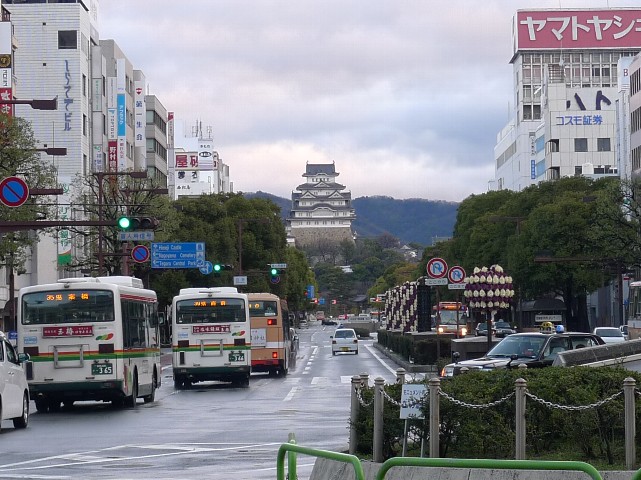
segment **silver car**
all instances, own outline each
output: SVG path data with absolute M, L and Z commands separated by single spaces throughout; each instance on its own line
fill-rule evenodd
M 11 419 L 15 428 L 26 428 L 28 423 L 29 411 L 29 391 L 25 373 L 21 364 L 28 359 L 28 355 L 22 354 L 18 355 L 14 348 L 6 338 L 3 332 L 0 332 L 0 428 L 1 426 L 1 421 Z
M 352 352 L 358 355 L 358 338 L 354 329 L 350 328 L 338 328 L 331 337 L 332 341 L 332 355 L 336 355 L 336 353 L 345 352 Z

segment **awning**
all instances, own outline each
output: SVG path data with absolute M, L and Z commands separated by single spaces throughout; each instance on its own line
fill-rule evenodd
M 521 310 L 525 312 L 529 311 L 532 312 L 559 311 L 565 311 L 565 306 L 564 301 L 560 299 L 550 298 L 543 298 L 532 301 L 523 301 L 520 310 L 518 302 L 516 308 L 517 312 Z

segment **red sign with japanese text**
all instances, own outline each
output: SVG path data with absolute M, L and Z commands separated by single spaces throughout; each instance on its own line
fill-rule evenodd
M 516 51 L 527 49 L 581 49 L 604 48 L 632 48 L 641 49 L 641 10 L 593 10 L 547 10 L 518 11 L 516 16 L 515 27 L 517 34 Z
M 14 106 L 11 104 L 2 104 L 1 101 L 4 100 L 13 100 L 13 94 L 12 87 L 0 87 L 0 111 L 6 115 L 13 116 L 13 112 Z
M 74 326 L 52 327 L 43 327 L 43 337 L 65 337 L 88 336 L 93 336 L 93 325 L 85 325 L 83 326 Z
M 192 328 L 192 334 L 215 333 L 230 333 L 230 325 L 193 325 Z

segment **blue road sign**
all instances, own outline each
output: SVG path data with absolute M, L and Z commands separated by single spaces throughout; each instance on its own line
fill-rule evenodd
M 192 268 L 200 268 L 205 267 L 205 242 L 187 242 L 183 243 L 151 243 L 151 268 L 171 268 L 175 269 Z
M 210 261 L 206 261 L 204 266 L 200 267 L 199 270 L 201 273 L 207 275 L 212 273 L 213 271 L 213 265 Z
M 25 203 L 29 196 L 29 189 L 25 181 L 18 177 L 12 176 L 14 177 L 7 177 L 0 182 L 0 202 L 6 206 L 11 207 L 18 207 Z
M 134 261 L 138 263 L 142 263 L 148 261 L 150 256 L 149 248 L 144 245 L 136 245 L 131 252 L 131 256 Z

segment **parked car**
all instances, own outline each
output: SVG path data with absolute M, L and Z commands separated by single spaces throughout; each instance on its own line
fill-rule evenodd
M 25 354 L 18 355 L 14 348 L 6 338 L 3 332 L 0 332 L 0 426 L 2 420 L 12 419 L 15 428 L 26 428 L 28 423 L 29 415 L 29 405 L 30 401 L 28 384 L 25 373 L 21 364 L 29 359 L 29 356 Z
M 332 339 L 332 355 L 336 355 L 336 353 L 345 352 L 352 352 L 358 355 L 358 338 L 354 329 L 350 328 L 337 328 L 334 333 L 330 338 Z
M 535 368 L 551 366 L 559 352 L 605 344 L 601 337 L 588 333 L 568 332 L 556 334 L 534 333 L 518 333 L 509 335 L 504 338 L 481 358 L 451 363 L 445 366 L 440 375 L 444 377 L 450 377 L 460 374 L 462 369 L 486 371 L 503 368 L 515 368 L 522 364 L 526 364 L 528 368 Z
M 626 341 L 626 339 L 623 333 L 619 328 L 615 327 L 596 327 L 593 332 L 596 336 L 597 335 L 603 339 L 605 343 L 620 343 Z
M 628 325 L 621 325 L 619 328 L 623 334 L 626 340 L 630 339 L 629 338 L 629 336 Z
M 485 322 L 479 322 L 475 328 L 475 335 L 478 336 L 487 336 L 487 323 Z
M 509 335 L 515 334 L 516 332 L 508 322 L 502 321 L 498 321 L 494 323 L 493 330 L 493 335 L 499 338 L 505 337 Z

